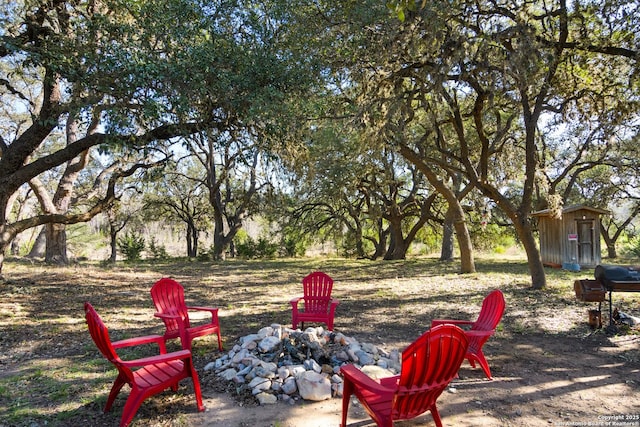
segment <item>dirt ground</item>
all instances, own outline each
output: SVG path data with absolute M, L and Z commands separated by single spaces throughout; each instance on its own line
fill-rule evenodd
M 638 354 L 638 337 L 612 340 L 602 335 L 585 339 L 543 335 L 522 337 L 505 340 L 486 349 L 494 378 L 492 382 L 486 380 L 480 371 L 465 364 L 451 388 L 441 396 L 437 404 L 444 424 L 450 426 L 497 426 L 640 425 L 640 399 L 638 392 L 640 373 L 637 361 L 631 367 L 627 354 Z M 207 412 L 190 416 L 191 425 L 230 427 L 244 426 L 319 427 L 340 425 L 342 399 L 291 406 L 282 403 L 267 407 L 240 406 L 230 395 L 214 393 L 206 396 Z M 348 426 L 376 426 L 353 398 L 348 414 Z M 434 426 L 431 415 L 426 414 L 414 420 L 395 423 L 399 426 Z M 627 420 L 630 424 L 606 424 L 610 417 Z
M 464 363 L 459 376 L 437 402 L 445 426 L 575 426 L 640 425 L 640 334 L 634 329 L 619 327 L 616 333 L 602 329 L 594 331 L 588 328 L 586 311 L 595 304 L 575 301 L 572 281 L 589 275 L 548 270 L 548 289 L 536 292 L 527 284 L 526 265 L 521 261 L 478 261 L 478 274 L 461 276 L 456 273 L 456 266 L 427 259 L 386 264 L 329 260 L 262 263 L 234 262 L 217 265 L 157 265 L 111 269 L 77 267 L 60 269 L 43 266 L 9 265 L 0 289 L 0 426 L 116 426 L 119 420 L 127 391 L 119 396 L 110 414 L 101 412 L 115 372 L 100 359 L 87 334 L 81 308 L 84 301 L 90 299 L 111 330 L 113 339 L 162 331 L 154 318 L 148 292 L 154 280 L 171 275 L 183 283 L 190 303 L 219 306 L 225 349 L 231 348 L 236 339 L 272 323 L 288 324 L 290 320 L 289 299 L 300 291 L 300 277 L 314 269 L 324 269 L 335 278 L 334 296 L 342 300 L 336 315 L 336 330 L 386 349 L 403 348 L 424 331 L 433 318 L 470 318 L 477 315 L 483 296 L 498 287 L 506 294 L 507 310 L 497 333 L 484 347 L 494 378 L 488 382 L 480 369 Z M 213 338 L 196 339 L 193 358 L 199 371 L 206 411 L 198 414 L 188 381 L 184 381 L 178 393 L 166 392 L 145 401 L 131 424 L 135 427 L 167 426 L 222 427 L 312 427 L 339 426 L 342 399 L 261 406 L 202 368 L 218 356 Z M 640 314 L 640 299 L 634 294 L 614 294 L 614 304 L 636 316 Z M 354 398 L 348 412 L 348 427 L 374 426 Z M 429 413 L 396 426 L 434 426 Z M 608 324 L 605 304 L 603 321 Z

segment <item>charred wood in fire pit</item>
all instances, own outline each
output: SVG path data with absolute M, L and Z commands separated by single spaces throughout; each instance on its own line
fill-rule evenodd
M 268 362 L 274 362 L 278 360 L 282 357 L 283 353 L 283 348 L 284 344 L 281 342 L 272 352 L 264 354 L 262 357 L 262 360 Z
M 293 340 L 285 340 L 284 343 L 284 348 L 288 354 L 293 360 L 303 361 L 307 358 L 306 357 L 303 353 L 300 352 L 294 343 Z

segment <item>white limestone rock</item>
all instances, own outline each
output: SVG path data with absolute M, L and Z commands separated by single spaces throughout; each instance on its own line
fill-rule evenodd
M 272 351 L 276 348 L 275 347 L 279 345 L 281 341 L 276 337 L 272 336 L 268 336 L 263 339 L 262 339 L 258 345 L 258 349 L 263 353 L 267 353 Z
M 260 405 L 266 405 L 275 404 L 277 401 L 277 396 L 273 395 L 274 394 L 268 393 L 263 392 L 256 395 L 257 400 L 258 400 Z
M 252 395 L 256 395 L 262 392 L 271 388 L 271 381 L 268 379 L 260 377 L 255 377 L 248 385 L 252 390 Z
M 299 393 L 303 399 L 313 401 L 320 401 L 329 399 L 332 397 L 331 388 L 331 383 L 327 377 L 313 371 L 307 371 L 296 377 L 296 381 Z
M 296 377 L 291 376 L 287 378 L 286 378 L 283 383 L 281 387 L 282 392 L 287 395 L 290 395 L 296 393 L 298 389 L 297 388 L 297 384 L 295 378 Z
M 223 371 L 219 374 L 218 375 L 222 378 L 228 381 L 234 380 L 233 379 L 236 375 L 237 377 L 237 372 L 235 369 L 231 368 L 230 368 Z

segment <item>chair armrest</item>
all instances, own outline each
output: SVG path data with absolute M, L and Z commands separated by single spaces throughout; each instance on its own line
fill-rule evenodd
M 380 394 L 391 394 L 395 392 L 395 389 L 391 389 L 383 386 L 378 382 L 372 379 L 355 366 L 351 364 L 341 366 L 340 370 L 345 380 L 348 380 L 354 384 L 357 388 L 361 388 Z
M 340 302 L 339 300 L 331 298 L 333 299 L 330 300 L 329 313 L 332 318 L 335 314 L 336 309 Z
M 305 297 L 297 297 L 290 300 L 290 304 L 295 307 L 296 307 L 300 300 L 301 300 Z
M 378 380 L 383 387 L 394 390 L 394 392 L 397 390 L 400 378 L 400 375 L 393 375 L 395 376 L 381 378 Z
M 495 330 L 468 330 L 463 332 L 468 336 L 471 337 L 485 337 L 492 336 L 495 332 Z
M 446 324 L 451 324 L 459 326 L 462 325 L 471 325 L 476 322 L 474 321 L 461 320 L 445 319 L 433 319 L 431 323 L 432 328 L 439 325 Z
M 213 315 L 217 313 L 219 309 L 219 308 L 208 307 L 196 306 L 187 306 L 188 311 L 189 310 L 200 311 L 207 311 L 211 313 Z
M 191 351 L 184 349 L 179 351 L 148 357 L 127 361 L 123 361 L 122 365 L 130 368 L 137 367 L 147 366 L 148 365 L 162 363 L 177 360 L 187 359 L 191 357 Z
M 164 344 L 163 336 L 158 335 L 149 335 L 145 336 L 137 337 L 111 342 L 114 349 L 134 346 L 147 344 L 152 343 L 156 343 L 159 345 Z
M 211 307 L 195 306 L 186 306 L 187 309 L 193 312 L 208 312 L 211 317 L 210 321 L 213 325 L 218 323 L 218 308 Z M 202 320 L 207 320 L 205 319 L 199 319 Z
M 154 316 L 163 319 L 173 319 L 178 320 L 178 319 L 182 320 L 181 316 L 172 314 L 169 314 L 156 312 L 155 314 L 154 312 Z

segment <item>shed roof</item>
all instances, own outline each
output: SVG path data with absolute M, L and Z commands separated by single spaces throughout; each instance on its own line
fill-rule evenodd
M 564 208 L 562 212 L 565 213 L 569 213 L 581 210 L 585 210 L 590 211 L 594 213 L 601 214 L 608 214 L 612 213 L 609 210 L 598 208 L 588 206 L 580 204 L 581 205 L 572 205 Z M 549 216 L 551 213 L 550 209 L 546 209 L 538 211 L 532 213 L 531 216 L 535 216 L 539 217 L 544 216 Z

